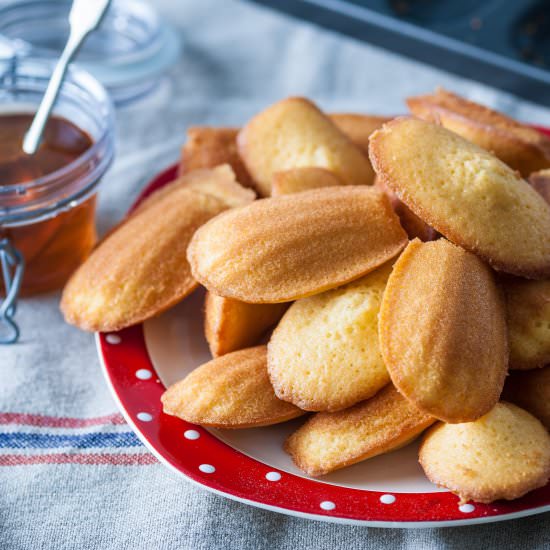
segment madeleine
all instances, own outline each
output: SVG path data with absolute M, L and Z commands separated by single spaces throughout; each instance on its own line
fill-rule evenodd
M 542 367 L 550 363 L 550 280 L 534 281 L 516 278 L 501 281 L 506 298 L 507 314 L 510 348 L 510 369 L 532 369 Z
M 529 413 L 510 403 L 497 403 L 489 413 L 473 422 L 457 424 L 438 424 L 427 432 L 419 452 L 420 463 L 430 481 L 441 487 L 445 487 L 459 496 L 462 502 L 473 501 L 487 503 L 502 499 L 511 500 L 518 498 L 530 491 L 546 484 L 550 476 L 550 436 L 540 422 Z
M 504 305 L 489 267 L 474 255 L 444 240 L 429 242 L 412 241 L 395 263 L 382 300 L 379 322 L 380 347 L 385 364 L 396 388 L 419 409 L 446 422 L 452 423 L 472 421 L 487 413 L 498 401 L 507 371 L 508 359 L 507 331 Z
M 534 416 L 550 431 L 550 365 L 542 368 L 523 372 L 514 371 L 507 377 L 503 392 L 502 398 L 517 405 L 526 410 Z
M 422 120 L 406 117 L 395 119 L 373 134 L 370 143 L 370 156 L 379 178 L 420 218 L 451 241 L 482 257 L 498 270 L 530 278 L 543 278 L 550 275 L 550 207 L 538 193 L 514 171 L 490 153 L 445 128 Z
M 195 369 L 184 379 L 169 387 L 161 397 L 164 412 L 192 423 L 221 428 L 245 428 L 265 426 L 286 421 L 304 414 L 300 409 L 277 398 L 274 393 L 267 374 L 267 355 L 265 345 L 234 352 L 212 360 Z
M 205 335 L 213 356 L 217 357 L 241 349 L 255 345 L 266 332 L 270 328 L 278 322 L 288 307 L 288 304 L 251 304 L 223 297 L 207 292 L 205 302 Z
M 210 169 L 198 169 L 183 175 L 163 186 L 139 202 L 135 208 L 130 212 L 130 217 L 140 212 L 159 201 L 164 201 L 169 194 L 174 199 L 180 191 L 189 190 L 196 191 L 216 198 L 227 204 L 228 207 L 240 206 L 253 201 L 256 197 L 255 192 L 242 186 L 236 181 L 234 172 L 229 164 L 223 164 Z
M 393 209 L 400 219 L 400 223 L 411 240 L 417 238 L 423 241 L 429 241 L 434 240 L 438 237 L 438 233 L 421 219 L 413 212 L 398 198 L 396 194 L 385 185 L 380 178 L 376 178 L 374 185 L 385 193 L 389 199 Z
M 438 123 L 492 153 L 513 169 L 519 171 L 524 178 L 533 172 L 550 166 L 550 139 L 529 125 L 523 124 L 505 115 L 440 88 L 435 93 L 406 99 L 412 114 L 426 120 Z
M 378 341 L 378 315 L 383 292 L 391 269 L 389 264 L 366 276 L 344 286 L 294 302 L 281 320 L 273 333 L 268 346 L 268 372 L 277 396 L 304 409 L 315 411 L 332 411 L 344 409 L 372 396 L 389 382 L 390 378 L 381 356 Z
M 303 167 L 274 173 L 272 184 L 272 196 L 277 196 L 295 193 L 323 187 L 339 186 L 343 183 L 331 172 L 323 168 L 311 167 Z
M 328 115 L 332 122 L 358 146 L 368 155 L 369 138 L 371 134 L 385 123 L 390 121 L 392 117 L 381 116 L 353 113 L 336 113 Z
M 369 185 L 373 183 L 374 173 L 367 157 L 337 126 L 310 101 L 304 98 L 292 97 L 273 104 L 250 120 L 239 133 L 237 140 L 239 153 L 256 184 L 260 194 L 268 197 L 271 193 L 271 184 L 274 173 L 290 169 L 313 166 L 326 169 L 334 173 L 344 184 L 357 185 Z
M 404 446 L 413 440 L 424 430 L 437 420 L 418 410 L 397 392 L 393 385 L 390 384 L 372 398 L 342 411 L 329 413 L 317 413 L 287 439 L 285 449 L 297 466 L 309 476 L 320 476 L 378 455 L 386 453 Z
M 187 140 L 182 149 L 181 153 L 180 174 L 186 174 L 198 169 L 213 168 L 222 164 L 229 164 L 234 171 L 237 181 L 245 187 L 256 187 L 238 153 L 236 140 L 239 130 L 238 128 L 198 126 L 187 129 Z
M 71 277 L 64 289 L 61 302 L 61 309 L 67 322 L 89 331 L 114 331 L 141 322 L 162 312 L 181 300 L 198 286 L 186 258 L 187 246 L 197 228 L 216 215 L 234 205 L 249 202 L 255 195 L 237 184 L 229 167 L 212 170 L 201 171 L 197 181 L 196 174 L 189 176 L 190 184 L 184 179 L 158 191 L 145 200 L 132 215 L 106 237 Z M 205 192 L 200 192 L 197 182 L 203 182 Z
M 407 242 L 407 237 L 384 194 L 370 186 L 341 186 L 313 190 L 295 194 L 259 200 L 221 215 L 197 231 L 188 248 L 188 257 L 194 277 L 209 290 L 219 295 L 251 303 L 274 303 L 290 301 L 325 291 L 356 279 L 372 271 L 400 252 Z

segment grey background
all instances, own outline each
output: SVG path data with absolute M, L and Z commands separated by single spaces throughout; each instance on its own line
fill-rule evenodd
M 162 0 L 154 3 L 180 31 L 185 42 L 181 60 L 154 95 L 118 113 L 118 156 L 101 189 L 99 224 L 102 231 L 115 224 L 150 177 L 177 159 L 186 127 L 192 124 L 239 124 L 267 104 L 290 94 L 303 94 L 316 100 L 323 108 L 386 114 L 403 112 L 405 96 L 428 91 L 440 85 L 496 107 L 525 120 L 550 125 L 550 111 L 499 92 L 287 18 L 251 4 L 224 0 Z M 215 496 L 178 478 L 159 465 L 136 467 L 44 466 L 0 468 L 0 549 L 85 548 L 115 549 L 314 548 L 457 548 L 550 548 L 549 514 L 499 524 L 448 529 L 410 530 L 370 529 L 315 522 L 263 511 Z M 24 332 L 20 345 L 0 349 L 0 411 L 87 417 L 116 411 L 101 374 L 92 336 L 65 325 L 57 309 L 58 292 L 22 301 L 18 315 Z

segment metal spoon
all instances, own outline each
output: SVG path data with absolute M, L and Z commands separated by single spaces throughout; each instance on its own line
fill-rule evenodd
M 69 14 L 70 34 L 64 49 L 55 67 L 43 98 L 30 127 L 25 136 L 23 143 L 23 151 L 30 156 L 36 152 L 40 144 L 47 121 L 55 103 L 69 64 L 90 32 L 97 28 L 112 0 L 74 0 Z

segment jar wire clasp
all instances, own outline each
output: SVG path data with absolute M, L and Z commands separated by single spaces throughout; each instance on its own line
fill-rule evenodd
M 0 345 L 12 344 L 17 342 L 19 338 L 20 332 L 18 325 L 14 320 L 16 309 L 16 304 L 23 276 L 25 265 L 24 259 L 22 255 L 12 244 L 7 238 L 0 239 L 0 262 L 5 292 L 5 297 L 0 303 L 0 325 L 4 325 L 0 329 Z

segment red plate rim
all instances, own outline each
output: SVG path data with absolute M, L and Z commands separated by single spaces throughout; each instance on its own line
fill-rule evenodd
M 306 478 L 273 468 L 234 449 L 204 429 L 163 413 L 160 398 L 165 389 L 158 376 L 147 351 L 142 325 L 138 325 L 113 333 L 97 333 L 96 340 L 103 371 L 113 394 L 125 418 L 143 442 L 161 462 L 198 485 L 229 498 L 262 508 L 291 515 L 320 520 L 377 527 L 395 527 L 404 528 L 456 526 L 507 520 L 550 511 L 550 484 L 514 501 L 500 501 L 490 504 L 473 503 L 460 506 L 458 497 L 448 492 L 424 493 L 386 493 L 348 488 Z M 177 177 L 177 165 L 173 165 L 158 175 L 147 185 L 134 206 L 154 191 Z M 550 129 L 538 128 L 549 136 Z

